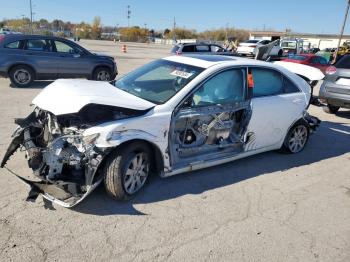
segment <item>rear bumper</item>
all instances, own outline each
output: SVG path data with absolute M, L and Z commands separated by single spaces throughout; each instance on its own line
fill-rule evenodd
M 344 90 L 344 92 L 340 93 L 341 92 L 337 92 L 329 91 L 335 88 L 341 90 L 342 86 L 338 85 L 335 84 L 330 82 L 324 81 L 320 89 L 319 96 L 320 100 L 325 100 L 325 102 L 334 106 L 338 106 L 344 108 L 350 108 L 350 91 L 349 94 L 345 93 L 346 89 L 342 89 Z

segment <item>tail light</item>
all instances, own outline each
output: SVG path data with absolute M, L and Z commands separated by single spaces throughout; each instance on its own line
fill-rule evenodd
M 249 47 L 254 47 L 254 48 L 258 45 L 249 45 Z
M 5 39 L 5 35 L 0 35 L 0 42 L 1 42 Z
M 337 70 L 335 66 L 329 66 L 326 70 L 326 74 L 331 75 L 335 74 Z
M 176 51 L 176 55 L 181 55 L 183 53 L 180 51 Z

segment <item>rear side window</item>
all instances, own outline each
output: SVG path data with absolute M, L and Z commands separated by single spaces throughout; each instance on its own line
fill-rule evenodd
M 350 57 L 348 54 L 347 56 L 343 56 L 335 65 L 337 68 L 341 68 L 350 69 Z
M 199 52 L 209 52 L 209 46 L 205 45 L 197 45 L 196 47 L 196 51 Z
M 282 75 L 278 72 L 273 70 L 257 68 L 252 68 L 251 70 L 253 77 L 254 85 L 253 92 L 253 96 L 256 97 L 261 97 L 274 95 L 278 95 L 283 93 L 283 79 Z
M 284 93 L 295 93 L 300 92 L 299 88 L 290 80 L 286 77 L 283 77 L 283 83 Z
M 193 45 L 185 45 L 184 47 L 183 45 L 182 52 L 195 52 L 195 46 Z
M 253 77 L 254 84 L 253 91 L 253 97 L 260 97 L 276 95 L 294 93 L 300 92 L 299 88 L 289 79 L 281 74 L 280 72 L 273 70 L 269 69 L 257 68 L 252 68 L 251 70 Z
M 14 41 L 16 42 L 12 42 L 5 45 L 5 48 L 14 49 L 21 49 L 21 41 Z
M 222 47 L 214 45 L 211 45 L 211 52 L 223 52 L 224 50 Z
M 35 51 L 41 51 L 48 52 L 52 51 L 52 47 L 49 41 L 42 39 L 28 39 L 26 45 L 26 50 Z

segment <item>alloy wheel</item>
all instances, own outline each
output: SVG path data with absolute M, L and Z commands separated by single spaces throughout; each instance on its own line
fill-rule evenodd
M 21 68 L 21 69 L 16 70 L 14 74 L 14 80 L 19 84 L 23 85 L 28 84 L 31 80 L 31 76 L 30 72 L 25 69 Z
M 308 132 L 307 128 L 303 125 L 298 125 L 300 126 L 295 127 L 292 132 L 290 137 L 288 143 L 289 148 L 292 153 L 297 153 L 301 151 L 304 147 L 306 143 L 308 136 Z
M 150 164 L 147 156 L 146 153 L 137 153 L 135 156 L 130 159 L 126 166 L 127 166 L 126 172 L 123 180 L 124 188 L 127 193 L 131 195 L 140 190 L 145 183 L 148 177 Z
M 99 71 L 97 75 L 97 80 L 102 81 L 109 81 L 110 79 L 110 75 L 108 71 L 107 71 L 101 70 L 103 71 Z

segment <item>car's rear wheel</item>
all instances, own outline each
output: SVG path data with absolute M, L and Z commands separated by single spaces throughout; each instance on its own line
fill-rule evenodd
M 108 68 L 104 67 L 100 67 L 95 70 L 93 74 L 93 80 L 100 81 L 108 81 L 112 80 L 111 74 L 111 70 Z
M 32 83 L 34 81 L 35 75 L 33 70 L 29 67 L 25 65 L 18 65 L 20 66 L 16 66 L 10 70 L 9 75 L 11 82 L 14 86 L 19 87 L 29 87 Z
M 309 133 L 310 133 L 308 124 L 301 120 L 296 123 L 289 131 L 286 137 L 282 147 L 282 152 L 290 153 L 293 154 L 301 152 L 304 149 L 309 137 Z
M 122 148 L 109 156 L 105 166 L 104 182 L 106 191 L 108 195 L 117 200 L 126 200 L 135 195 L 145 184 L 150 173 L 152 161 L 152 154 L 150 148 L 145 143 L 139 142 L 133 142 Z
M 338 112 L 340 108 L 339 106 L 335 106 L 328 104 L 324 107 L 323 108 L 324 112 L 331 114 L 334 114 Z

